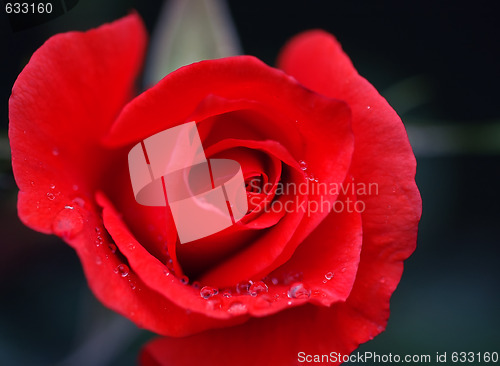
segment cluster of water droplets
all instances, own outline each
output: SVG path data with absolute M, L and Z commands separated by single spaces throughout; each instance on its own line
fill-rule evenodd
M 129 268 L 126 264 L 122 263 L 118 265 L 117 265 L 115 269 L 114 270 L 115 274 L 116 274 L 123 278 L 127 280 L 129 285 L 132 290 L 135 290 L 137 287 L 135 280 L 133 280 L 131 272 Z
M 53 233 L 65 239 L 72 239 L 82 231 L 84 224 L 84 220 L 81 214 L 78 209 L 71 205 L 66 205 L 56 216 L 52 224 Z
M 186 285 L 190 285 L 194 290 L 199 292 L 199 296 L 206 301 L 206 306 L 208 310 L 221 309 L 233 314 L 242 314 L 248 311 L 247 306 L 249 298 L 254 298 L 252 307 L 259 308 L 265 308 L 271 306 L 273 303 L 285 301 L 287 305 L 293 305 L 296 300 L 304 300 L 313 297 L 326 297 L 326 293 L 320 288 L 314 289 L 304 282 L 302 272 L 288 272 L 274 276 L 268 276 L 259 281 L 244 280 L 232 287 L 218 288 L 206 285 L 202 285 L 196 281 L 189 284 L 187 277 L 180 277 L 181 282 Z M 325 275 L 325 280 L 329 280 L 333 278 L 333 272 L 327 272 Z
M 299 165 L 301 170 L 304 172 L 305 178 L 311 182 L 318 182 L 318 180 L 314 175 L 314 174 L 308 171 L 308 164 L 303 160 L 299 160 Z

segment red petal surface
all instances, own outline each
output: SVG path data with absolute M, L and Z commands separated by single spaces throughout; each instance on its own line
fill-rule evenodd
M 139 17 L 133 14 L 115 22 L 84 33 L 74 32 L 59 34 L 49 39 L 33 56 L 15 82 L 9 104 L 9 135 L 12 152 L 12 160 L 15 179 L 20 189 L 18 207 L 20 217 L 25 224 L 44 233 L 52 233 L 52 224 L 57 213 L 77 197 L 91 197 L 99 179 L 114 155 L 100 147 L 99 141 L 108 130 L 116 116 L 132 94 L 132 87 L 143 57 L 146 39 L 145 30 Z
M 329 34 L 322 31 L 310 31 L 297 36 L 283 50 L 279 62 L 281 68 L 309 88 L 330 97 L 345 100 L 352 110 L 352 126 L 355 137 L 355 148 L 350 172 L 357 183 L 377 183 L 378 194 L 362 196 L 367 208 L 362 214 L 363 228 L 363 244 L 359 269 L 353 289 L 345 305 L 334 306 L 331 310 L 345 312 L 346 326 L 350 327 L 349 318 L 354 321 L 361 316 L 365 319 L 366 325 L 354 333 L 356 342 L 364 342 L 384 329 L 389 313 L 389 300 L 400 279 L 403 268 L 403 261 L 413 252 L 416 242 L 417 226 L 421 212 L 421 199 L 414 180 L 416 164 L 404 127 L 396 113 L 369 83 L 358 74 L 336 40 Z
M 272 316 L 263 318 L 254 318 L 242 325 L 226 329 L 214 330 L 184 338 L 157 338 L 146 345 L 142 352 L 140 359 L 140 366 L 190 366 L 195 365 L 218 366 L 253 366 L 257 365 L 268 366 L 278 365 L 289 366 L 303 364 L 298 362 L 299 351 L 308 354 L 329 354 L 334 351 L 346 356 L 357 346 L 353 333 L 364 330 L 364 319 L 350 309 L 341 314 L 328 308 L 308 305 L 286 310 Z M 340 362 L 320 362 L 313 365 L 338 365 Z

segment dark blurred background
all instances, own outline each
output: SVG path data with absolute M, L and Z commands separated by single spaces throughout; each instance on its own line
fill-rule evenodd
M 272 65 L 280 48 L 291 36 L 305 29 L 323 28 L 336 35 L 359 72 L 371 82 L 400 114 L 407 128 L 418 162 L 417 181 L 423 200 L 423 214 L 420 226 L 417 250 L 406 263 L 404 275 L 391 301 L 392 314 L 386 331 L 358 349 L 383 354 L 432 354 L 457 351 L 500 351 L 500 236 L 498 232 L 500 193 L 500 33 L 496 2 L 468 1 L 272 1 L 229 1 L 230 10 L 245 53 L 254 55 Z M 0 47 L 2 51 L 0 81 L 0 365 L 76 365 L 83 358 L 91 365 L 134 365 L 141 345 L 153 336 L 105 308 L 90 294 L 76 254 L 59 239 L 34 232 L 20 224 L 16 211 L 16 187 L 11 170 L 7 135 L 8 119 L 7 103 L 13 83 L 33 52 L 51 35 L 71 30 L 85 30 L 119 18 L 134 8 L 142 15 L 150 32 L 154 30 L 162 2 L 80 0 L 69 12 L 46 23 L 14 32 L 2 6 L 0 13 Z

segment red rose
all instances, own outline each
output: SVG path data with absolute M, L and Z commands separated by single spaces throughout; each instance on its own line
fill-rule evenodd
M 18 207 L 20 218 L 34 230 L 58 235 L 78 252 L 91 289 L 103 303 L 143 327 L 162 335 L 187 338 L 162 338 L 149 344 L 142 355 L 143 364 L 193 365 L 201 364 L 228 365 L 291 365 L 297 362 L 299 351 L 307 355 L 339 352 L 345 356 L 361 344 L 384 330 L 389 314 L 389 298 L 400 280 L 403 262 L 414 250 L 421 203 L 414 180 L 415 162 L 403 125 L 394 111 L 367 81 L 359 76 L 333 36 L 321 31 L 306 32 L 293 39 L 282 51 L 277 70 L 252 57 L 244 56 L 195 63 L 171 73 L 152 88 L 133 98 L 134 84 L 142 62 L 146 39 L 144 27 L 136 14 L 123 19 L 84 33 L 74 32 L 53 36 L 36 52 L 15 83 L 10 101 L 10 136 L 14 174 L 20 189 Z M 131 147 L 155 133 L 191 121 L 196 121 L 207 157 L 229 158 L 240 162 L 247 185 L 250 211 L 242 221 L 217 234 L 180 246 L 170 212 L 163 207 L 140 206 L 134 200 L 126 158 Z

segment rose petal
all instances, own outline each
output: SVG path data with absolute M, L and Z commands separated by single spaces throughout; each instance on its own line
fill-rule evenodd
M 304 351 L 304 355 L 339 353 L 343 355 L 349 355 L 359 344 L 356 340 L 356 333 L 364 333 L 364 319 L 355 313 L 345 318 L 333 309 L 307 305 L 280 312 L 270 317 L 260 318 L 254 318 L 242 325 L 230 328 L 210 331 L 184 338 L 158 338 L 150 342 L 144 347 L 140 356 L 140 366 L 185 366 L 202 364 L 208 366 L 216 366 L 293 365 L 299 364 L 299 353 Z M 316 362 L 317 365 L 337 365 L 341 362 Z M 347 309 L 346 314 L 352 313 L 352 309 Z
M 51 38 L 35 53 L 16 81 L 9 102 L 9 135 L 12 152 L 12 162 L 15 179 L 20 189 L 18 205 L 19 216 L 26 225 L 45 233 L 52 233 L 52 224 L 58 212 L 76 198 L 90 197 L 101 175 L 114 155 L 99 146 L 99 141 L 109 128 L 121 108 L 131 95 L 133 84 L 143 58 L 146 36 L 142 22 L 135 13 L 120 20 L 83 33 L 75 32 L 59 34 Z
M 363 227 L 363 244 L 359 269 L 354 286 L 345 306 L 333 307 L 331 311 L 337 311 L 346 321 L 346 326 L 354 327 L 348 323 L 364 317 L 364 331 L 357 332 L 356 342 L 364 342 L 384 329 L 389 313 L 389 298 L 399 282 L 403 267 L 403 262 L 415 249 L 417 226 L 421 212 L 421 199 L 415 183 L 415 160 L 404 127 L 396 113 L 369 83 L 358 74 L 334 37 L 324 31 L 310 31 L 297 36 L 284 48 L 279 60 L 279 66 L 306 86 L 329 97 L 345 100 L 352 109 L 352 122 L 356 145 L 350 170 L 356 182 L 365 184 L 374 183 L 378 184 L 378 194 L 365 196 L 366 210 L 362 213 Z

